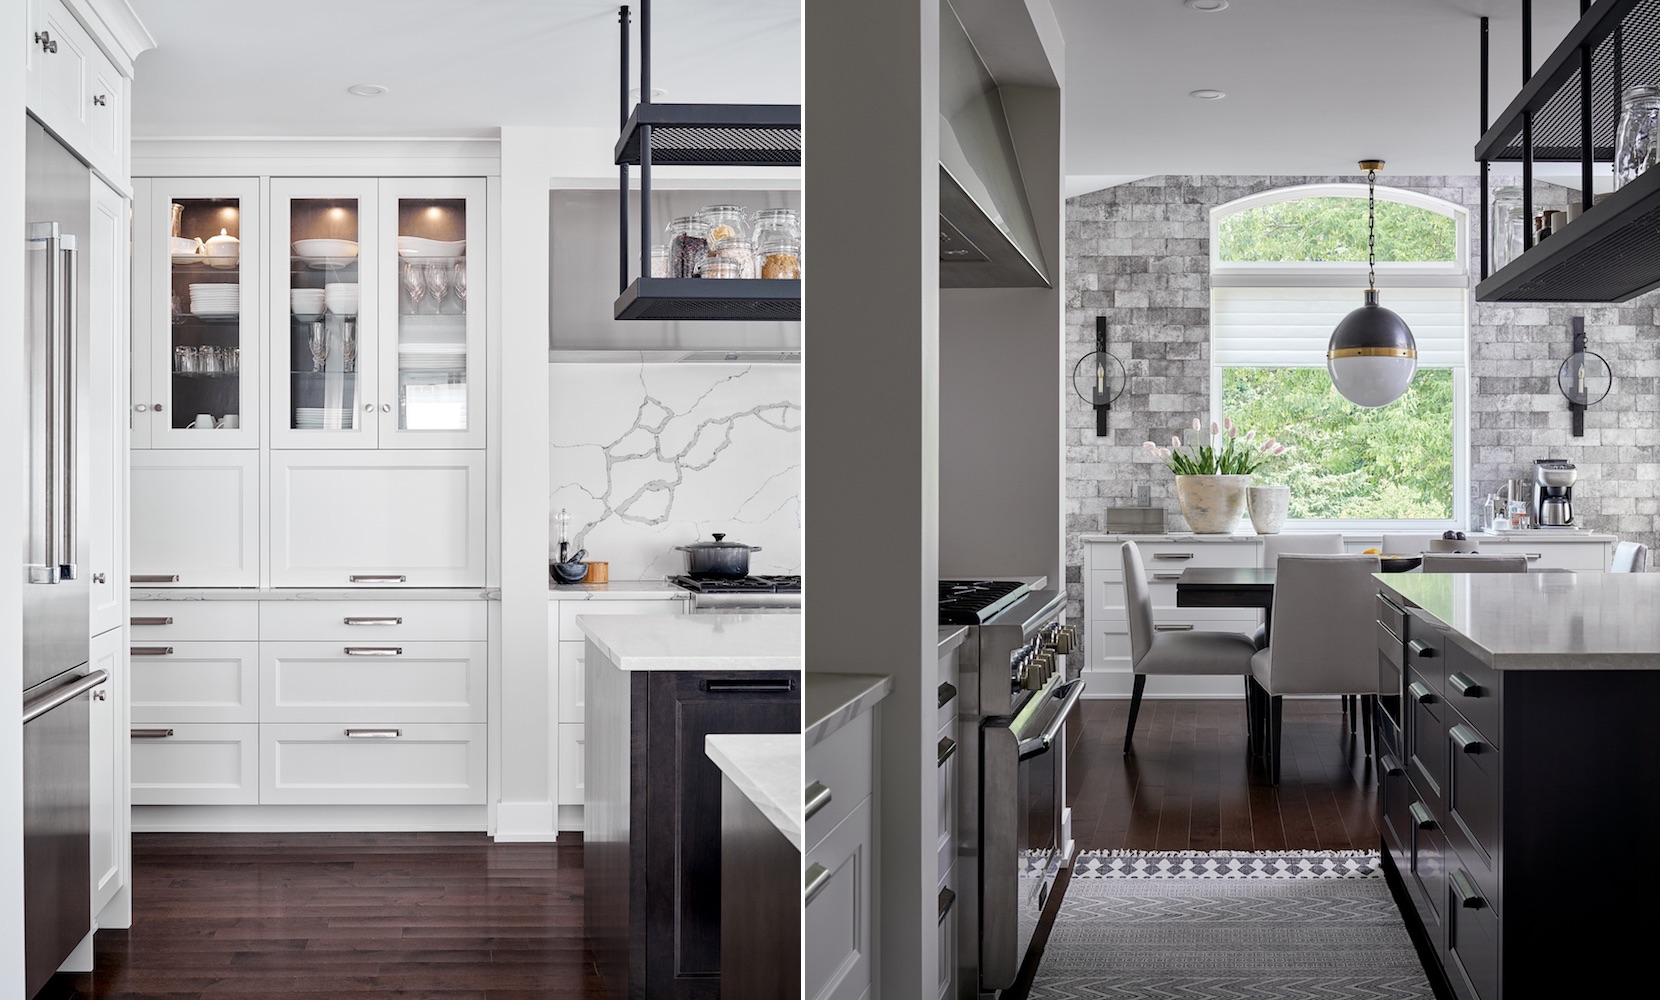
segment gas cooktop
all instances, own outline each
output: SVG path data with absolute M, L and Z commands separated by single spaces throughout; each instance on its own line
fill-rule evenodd
M 940 580 L 939 585 L 939 625 L 976 625 L 983 624 L 1027 592 L 1028 585 L 1017 581 L 997 580 Z
M 801 589 L 801 577 L 797 575 L 754 575 L 737 578 L 705 578 L 686 575 L 678 575 L 669 578 L 669 582 L 695 593 L 717 594 L 724 593 L 799 593 Z

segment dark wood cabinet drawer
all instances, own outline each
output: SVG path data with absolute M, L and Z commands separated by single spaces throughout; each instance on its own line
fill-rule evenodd
M 1447 839 L 1432 811 L 1422 800 L 1414 800 L 1411 811 L 1414 817 L 1410 823 L 1409 866 L 1408 878 L 1414 882 L 1421 899 L 1428 903 L 1428 909 L 1420 907 L 1419 915 L 1431 940 L 1439 952 L 1444 946 L 1444 918 L 1448 896 L 1447 864 L 1448 858 Z
M 1419 789 L 1421 795 L 1439 805 L 1443 798 L 1446 779 L 1447 744 L 1444 703 L 1442 697 L 1430 687 L 1416 671 L 1408 669 L 1403 709 L 1405 753 L 1413 784 Z
M 1499 702 L 1500 674 L 1457 645 L 1450 645 L 1446 662 L 1446 683 L 1444 692 L 1447 703 L 1496 748 L 1501 745 Z
M 1449 872 L 1445 905 L 1445 967 L 1455 992 L 1472 1000 L 1499 1000 L 1499 922 L 1497 914 L 1469 870 L 1455 865 Z
M 1380 621 L 1376 627 L 1377 643 L 1380 655 L 1386 658 L 1399 669 L 1404 665 L 1404 641 L 1384 623 Z
M 1391 599 L 1380 594 L 1377 599 L 1377 620 L 1380 625 L 1388 627 L 1393 633 L 1397 642 L 1404 640 L 1406 613 L 1404 609 L 1394 603 Z
M 1421 612 L 1413 611 L 1407 616 L 1404 653 L 1406 666 L 1416 672 L 1423 681 L 1438 694 L 1444 694 L 1447 649 L 1450 643 L 1446 634 L 1438 625 L 1424 618 Z
M 1448 712 L 1449 726 L 1446 743 L 1449 765 L 1445 798 L 1447 815 L 1456 822 L 1481 855 L 1480 861 L 1488 866 L 1494 863 L 1499 842 L 1499 751 L 1455 712 Z
M 1398 749 L 1384 745 L 1381 739 L 1378 766 L 1378 780 L 1380 800 L 1380 825 L 1386 845 L 1397 856 L 1406 856 L 1411 842 L 1411 823 L 1409 807 L 1417 798 L 1408 777 L 1404 761 L 1400 758 Z M 1379 725 L 1379 737 L 1387 726 Z

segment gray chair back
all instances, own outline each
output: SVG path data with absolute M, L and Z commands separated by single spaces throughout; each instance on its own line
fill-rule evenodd
M 1394 556 L 1414 556 L 1429 550 L 1431 540 L 1440 539 L 1441 535 L 1397 534 L 1386 533 L 1382 535 L 1381 551 L 1383 555 Z
M 1374 694 L 1377 690 L 1376 604 L 1379 584 L 1371 575 L 1381 571 L 1378 555 L 1348 554 L 1289 554 L 1279 557 L 1273 597 L 1273 633 L 1271 639 L 1272 695 L 1324 694 Z
M 1424 553 L 1421 572 L 1432 573 L 1487 573 L 1528 572 L 1528 559 L 1522 554 L 1454 553 Z
M 1144 564 L 1137 545 L 1132 541 L 1125 541 L 1121 546 L 1126 603 L 1126 613 L 1131 643 L 1132 665 L 1141 661 L 1151 647 L 1154 633 L 1154 620 Z
M 1609 569 L 1610 572 L 1637 573 L 1646 572 L 1646 558 L 1648 547 L 1644 544 L 1622 540 L 1616 544 Z
M 1343 537 L 1340 533 L 1298 534 L 1278 534 L 1265 536 L 1263 543 L 1263 567 L 1274 568 L 1280 555 L 1288 553 L 1315 554 L 1340 554 L 1345 551 Z

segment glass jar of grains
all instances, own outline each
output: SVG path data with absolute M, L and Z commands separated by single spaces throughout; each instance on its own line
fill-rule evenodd
M 665 229 L 669 237 L 668 253 L 669 269 L 668 278 L 694 278 L 699 276 L 699 271 L 708 251 L 708 226 L 700 216 L 686 216 L 675 218 Z
M 737 276 L 743 278 L 757 278 L 757 264 L 754 244 L 749 240 L 739 237 L 723 237 L 713 241 L 710 250 L 710 259 L 730 260 L 737 263 L 741 273 Z
M 668 246 L 661 244 L 655 244 L 650 248 L 649 277 L 656 278 L 664 278 L 671 277 L 670 251 Z
M 780 240 L 772 240 L 761 248 L 761 277 L 767 279 L 799 279 L 801 275 L 799 242 Z
M 706 279 L 734 279 L 744 277 L 739 262 L 733 259 L 716 257 L 710 257 L 705 260 L 701 276 Z
M 750 230 L 746 212 L 739 205 L 711 205 L 703 209 L 700 215 L 709 229 L 708 238 L 711 244 L 723 238 L 746 236 Z
M 801 237 L 799 218 L 795 210 L 786 208 L 762 209 L 755 213 L 753 219 L 753 226 L 750 236 L 755 245 L 759 247 L 778 240 L 793 242 L 799 242 Z

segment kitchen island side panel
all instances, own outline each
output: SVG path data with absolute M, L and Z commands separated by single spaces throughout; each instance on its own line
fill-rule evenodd
M 644 947 L 630 937 L 639 921 L 633 920 L 635 902 L 644 891 L 644 875 L 634 861 L 630 803 L 636 801 L 635 784 L 644 778 L 632 762 L 645 757 L 645 727 L 633 725 L 636 705 L 643 717 L 649 675 L 620 671 L 588 640 L 585 657 L 587 757 L 586 761 L 584 818 L 585 922 L 590 947 L 602 979 L 613 997 L 634 996 L 626 990 L 629 983 L 644 983 Z

